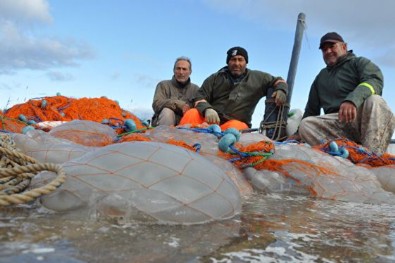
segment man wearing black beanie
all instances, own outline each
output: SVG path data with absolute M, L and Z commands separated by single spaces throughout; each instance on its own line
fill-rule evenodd
M 226 64 L 228 64 L 231 58 L 234 56 L 238 55 L 243 56 L 246 62 L 247 65 L 248 63 L 248 54 L 246 50 L 244 48 L 240 47 L 234 47 L 230 49 L 227 52 Z
M 203 83 L 196 96 L 194 108 L 188 111 L 180 121 L 180 125 L 189 124 L 193 125 L 210 124 L 219 124 L 222 130 L 232 127 L 241 130 L 250 128 L 252 116 L 257 105 L 261 98 L 267 97 L 265 113 L 265 120 L 270 114 L 272 119 L 276 120 L 280 111 L 285 104 L 287 99 L 288 86 L 284 80 L 280 77 L 275 77 L 268 73 L 256 70 L 247 69 L 248 57 L 248 52 L 242 47 L 237 46 L 230 48 L 227 52 L 226 61 L 227 65 L 208 77 Z M 280 129 L 276 130 L 272 129 L 266 129 L 266 135 L 273 139 L 280 140 L 285 138 L 285 130 L 286 120 L 283 119 Z

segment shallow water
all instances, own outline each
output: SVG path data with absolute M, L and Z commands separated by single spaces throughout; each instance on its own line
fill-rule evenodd
M 306 197 L 256 194 L 244 202 L 242 214 L 230 220 L 207 224 L 186 226 L 152 225 L 134 222 L 84 221 L 69 219 L 27 205 L 0 209 L 0 262 L 178 262 L 395 262 L 395 213 L 394 206 L 361 204 L 323 200 L 316 200 Z

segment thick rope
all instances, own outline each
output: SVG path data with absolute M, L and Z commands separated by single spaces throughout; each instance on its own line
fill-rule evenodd
M 19 162 L 18 164 L 23 163 L 37 163 L 37 161 L 33 158 L 26 155 L 15 150 L 13 150 L 9 148 L 5 148 L 3 144 L 1 142 L 0 144 L 0 154 L 3 154 L 4 157 L 4 155 L 11 160 L 9 157 L 14 157 L 12 158 L 15 162 L 15 160 L 18 160 Z M 20 161 L 24 161 L 25 162 L 22 162 Z
M 271 140 L 280 141 L 285 139 L 287 137 L 281 137 L 281 131 L 286 128 L 287 123 L 284 119 L 285 106 L 286 107 L 288 107 L 288 105 L 281 105 L 279 108 L 279 112 L 278 112 L 276 121 L 272 122 L 268 122 L 267 119 L 273 114 L 276 109 L 276 107 L 272 110 L 267 118 L 261 121 L 259 132 L 261 133 L 265 130 L 273 128 L 274 129 L 273 138 L 270 138 Z
M 1 163 L 0 174 L 0 199 L 0 206 L 6 206 L 16 204 L 20 204 L 29 202 L 45 194 L 48 194 L 52 192 L 64 182 L 66 177 L 64 171 L 60 165 L 48 163 L 38 163 L 35 159 L 28 156 L 13 149 L 8 143 L 4 143 L 4 137 L 2 137 L 3 141 L 0 144 Z M 57 177 L 46 185 L 21 193 L 21 192 L 27 188 L 31 180 L 37 173 L 42 171 L 51 171 L 57 173 Z
M 55 190 L 64 182 L 66 177 L 64 171 L 60 165 L 48 163 L 44 163 L 40 164 L 33 164 L 25 166 L 20 166 L 9 169 L 0 169 L 0 177 L 15 176 L 15 177 L 32 178 L 37 173 L 43 171 L 51 171 L 57 173 L 58 175 L 55 179 L 46 185 L 42 187 L 36 188 L 32 190 L 24 192 L 20 194 L 0 195 L 0 206 L 5 206 L 15 204 L 20 204 L 29 202 L 45 194 L 49 194 Z

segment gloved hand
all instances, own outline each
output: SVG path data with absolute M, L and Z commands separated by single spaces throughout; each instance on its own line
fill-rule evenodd
M 205 119 L 208 124 L 218 124 L 220 123 L 220 119 L 217 112 L 213 109 L 211 108 L 209 108 L 205 110 Z
M 274 93 L 273 91 L 272 98 L 275 98 L 275 102 L 277 106 L 281 106 L 282 105 L 286 102 L 287 98 L 287 97 L 284 91 L 282 90 L 276 90 Z

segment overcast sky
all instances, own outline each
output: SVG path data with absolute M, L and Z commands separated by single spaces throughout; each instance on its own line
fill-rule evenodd
M 4 109 L 32 98 L 55 95 L 59 92 L 63 95 L 76 98 L 106 96 L 119 102 L 122 108 L 130 110 L 141 118 L 148 118 L 152 115 L 151 103 L 156 84 L 161 80 L 171 78 L 174 61 L 178 56 L 189 56 L 193 62 L 192 82 L 201 85 L 205 78 L 225 65 L 226 51 L 233 46 L 243 46 L 249 53 L 249 68 L 261 70 L 286 79 L 290 62 L 298 14 L 302 12 L 306 15 L 306 24 L 290 108 L 304 108 L 311 83 L 324 64 L 318 46 L 320 37 L 327 32 L 336 31 L 341 34 L 352 50 L 358 55 L 369 58 L 381 68 L 385 77 L 384 96 L 391 108 L 395 111 L 395 15 L 395 0 L 333 0 L 329 2 L 314 0 L 148 0 L 140 1 L 118 0 L 67 0 L 63 1 L 41 0 L 0 0 L 0 107 Z M 261 101 L 253 118 L 253 126 L 257 127 L 262 118 L 265 103 Z

